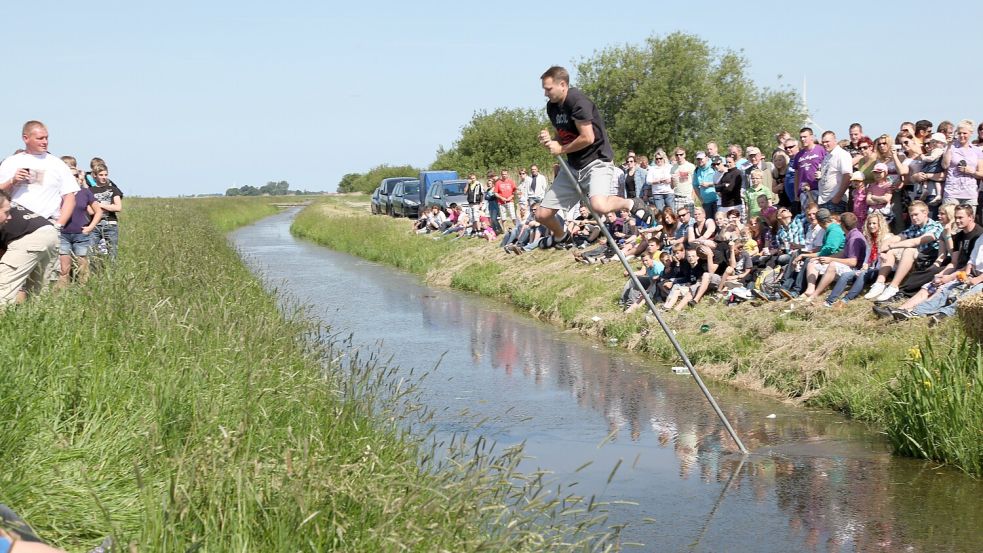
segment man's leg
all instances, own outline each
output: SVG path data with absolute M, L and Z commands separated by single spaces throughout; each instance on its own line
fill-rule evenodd
M 877 301 L 886 301 L 892 298 L 898 293 L 900 284 L 909 273 L 914 266 L 918 253 L 917 248 L 907 248 L 903 249 L 890 284 L 885 288 L 883 293 L 877 297 Z
M 837 269 L 836 265 L 842 265 L 832 261 L 827 267 L 825 272 L 817 284 L 812 295 L 817 297 L 825 291 L 832 283 L 837 276 Z
M 804 295 L 808 297 L 812 297 L 815 291 L 820 268 L 820 262 L 814 259 L 809 259 L 806 264 L 806 278 L 807 284 Z
M 918 292 L 899 306 L 899 309 L 910 310 L 914 309 L 917 306 L 922 303 L 930 297 L 929 291 L 925 288 L 921 288 Z

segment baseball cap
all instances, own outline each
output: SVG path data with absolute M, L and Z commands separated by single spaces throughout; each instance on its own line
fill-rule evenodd
M 759 155 L 761 154 L 760 150 L 756 147 L 752 146 L 749 146 L 746 150 L 746 155 L 750 156 L 753 155 Z
M 822 208 L 817 211 L 816 217 L 818 222 L 829 222 L 832 218 L 831 212 L 827 208 Z
M 703 159 L 707 157 L 704 151 L 698 151 L 695 156 L 695 159 L 700 160 L 698 159 Z
M 945 135 L 943 133 L 937 132 L 938 133 L 933 133 L 930 137 L 930 141 L 936 141 L 944 143 L 947 142 Z
M 888 168 L 886 164 L 884 163 L 876 163 L 873 169 L 874 172 L 882 172 L 886 173 L 888 172 Z
M 723 159 L 720 155 L 716 155 L 711 157 L 711 164 L 714 165 L 718 164 L 723 163 Z
M 850 180 L 853 181 L 864 181 L 865 179 L 864 173 L 860 171 L 856 171 L 851 174 L 851 176 Z

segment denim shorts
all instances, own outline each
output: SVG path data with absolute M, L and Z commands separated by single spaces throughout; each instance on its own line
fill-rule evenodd
M 91 235 L 80 233 L 60 233 L 60 244 L 59 251 L 60 255 L 74 255 L 80 257 L 86 257 L 91 243 Z

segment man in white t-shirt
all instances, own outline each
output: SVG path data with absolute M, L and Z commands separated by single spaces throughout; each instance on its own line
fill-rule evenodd
M 48 132 L 44 124 L 38 121 L 28 121 L 23 127 L 22 136 L 25 146 L 25 151 L 11 156 L 0 163 L 0 189 L 9 193 L 13 202 L 27 209 L 50 220 L 60 229 L 70 218 L 75 205 L 75 194 L 80 188 L 77 181 L 66 164 L 58 157 L 48 153 Z
M 670 170 L 670 176 L 674 194 L 674 209 L 677 211 L 684 208 L 688 208 L 691 212 L 697 198 L 694 192 L 693 181 L 693 175 L 695 171 L 695 165 L 686 160 L 686 153 L 684 149 L 680 148 L 676 148 L 674 153 Z
M 827 131 L 822 134 L 821 144 L 827 153 L 820 166 L 817 177 L 818 185 L 818 203 L 821 208 L 825 208 L 834 213 L 842 213 L 848 211 L 847 192 L 850 186 L 850 180 L 852 173 L 852 159 L 849 153 L 839 146 L 834 131 Z

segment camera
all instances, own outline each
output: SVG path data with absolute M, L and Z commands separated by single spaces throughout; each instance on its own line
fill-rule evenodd
M 963 168 L 967 167 L 967 163 L 965 159 L 958 161 L 958 167 Z

